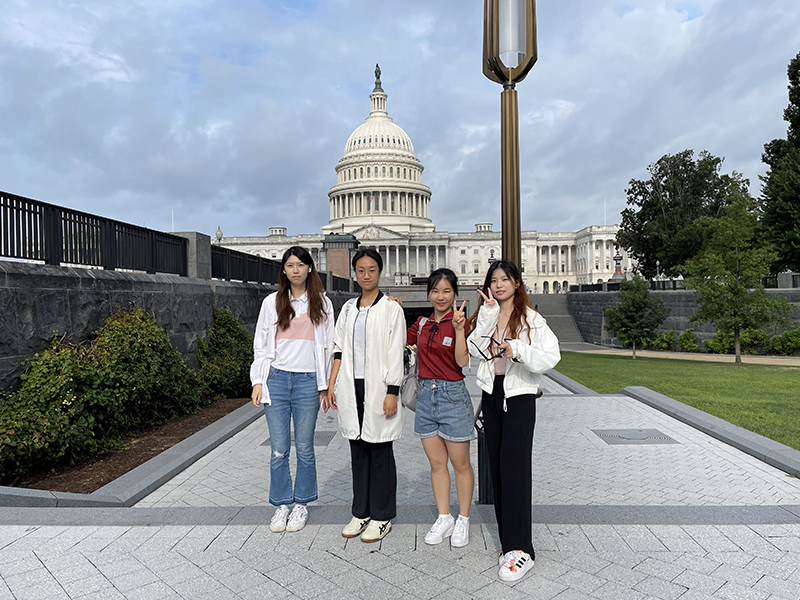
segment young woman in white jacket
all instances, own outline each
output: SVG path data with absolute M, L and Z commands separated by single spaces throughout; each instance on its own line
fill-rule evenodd
M 543 372 L 552 369 L 560 360 L 558 340 L 539 313 L 534 311 L 522 285 L 519 270 L 511 261 L 502 260 L 493 263 L 487 273 L 477 311 L 470 319 L 467 345 L 471 355 L 480 359 L 477 375 L 478 384 L 482 391 L 482 408 L 494 497 L 494 506 L 502 548 L 499 573 L 500 580 L 514 581 L 522 577 L 533 565 L 535 555 L 531 540 L 531 503 L 532 449 L 536 410 L 536 403 Z
M 307 504 L 317 499 L 317 479 L 313 436 L 320 405 L 325 403 L 332 360 L 334 331 L 333 306 L 325 294 L 310 253 L 299 245 L 286 250 L 282 258 L 277 291 L 263 301 L 254 337 L 254 361 L 251 367 L 252 401 L 255 406 L 263 406 L 269 430 L 271 451 L 269 503 L 277 507 L 269 526 L 272 532 L 297 531 L 303 528 L 308 518 Z M 296 478 L 293 486 L 289 466 L 291 442 L 290 421 L 294 423 L 297 464 Z M 291 503 L 295 507 L 289 512 Z
M 334 358 L 328 389 L 327 406 L 338 410 L 340 432 L 350 442 L 353 483 L 352 519 L 343 529 L 342 535 L 347 538 L 361 537 L 364 542 L 376 542 L 391 531 L 391 521 L 396 515 L 396 469 L 393 451 L 393 441 L 402 437 L 404 421 L 403 410 L 398 411 L 398 394 L 403 375 L 403 355 L 406 337 L 406 325 L 402 309 L 398 303 L 389 301 L 377 287 L 383 264 L 381 256 L 373 249 L 362 249 L 355 253 L 352 263 L 362 293 L 359 298 L 347 302 L 340 312 L 335 329 Z

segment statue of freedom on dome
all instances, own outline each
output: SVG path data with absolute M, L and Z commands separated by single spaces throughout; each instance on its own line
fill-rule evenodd
M 381 70 L 378 63 L 376 63 L 375 73 L 376 81 L 376 85 L 380 85 L 381 83 L 380 77 L 381 75 Z

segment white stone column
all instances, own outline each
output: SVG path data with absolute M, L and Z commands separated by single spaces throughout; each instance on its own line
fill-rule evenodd
M 430 262 L 429 249 L 430 248 L 426 243 L 425 250 L 425 267 L 424 269 L 421 273 L 423 276 L 428 274 Z
M 567 250 L 566 257 L 567 255 L 566 271 L 567 275 L 569 275 L 571 271 L 571 246 L 567 244 Z
M 395 268 L 394 272 L 401 272 L 400 261 L 399 244 L 395 244 Z

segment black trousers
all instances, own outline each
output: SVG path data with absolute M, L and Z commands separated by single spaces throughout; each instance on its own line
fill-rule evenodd
M 503 410 L 504 393 L 503 388 L 503 376 L 499 375 L 495 377 L 492 394 L 482 393 L 482 405 L 485 433 L 494 497 L 494 506 L 503 554 L 515 550 L 522 550 L 535 557 L 531 539 L 532 511 L 532 450 L 536 411 L 536 396 L 526 394 L 506 399 L 507 412 Z
M 369 517 L 374 520 L 386 521 L 396 517 L 396 498 L 397 482 L 396 465 L 393 452 L 393 442 L 371 443 L 359 439 L 350 441 L 353 489 L 352 515 L 361 519 Z M 355 387 L 359 424 L 363 427 L 364 405 L 364 380 L 355 379 Z

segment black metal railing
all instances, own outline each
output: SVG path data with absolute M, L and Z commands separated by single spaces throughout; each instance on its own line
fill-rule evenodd
M 71 264 L 98 267 L 106 269 L 126 269 L 151 273 L 167 273 L 187 276 L 187 240 L 177 236 L 50 204 L 0 191 L 0 256 L 25 260 L 40 261 L 50 265 Z
M 664 280 L 650 280 L 649 285 L 651 290 L 675 290 L 684 289 L 683 280 L 675 279 L 668 279 Z
M 778 289 L 778 279 L 777 275 L 771 275 L 761 279 L 761 283 L 765 289 Z
M 239 281 L 251 283 L 277 283 L 281 265 L 280 261 L 269 259 L 219 246 L 211 245 L 211 277 L 217 279 Z

